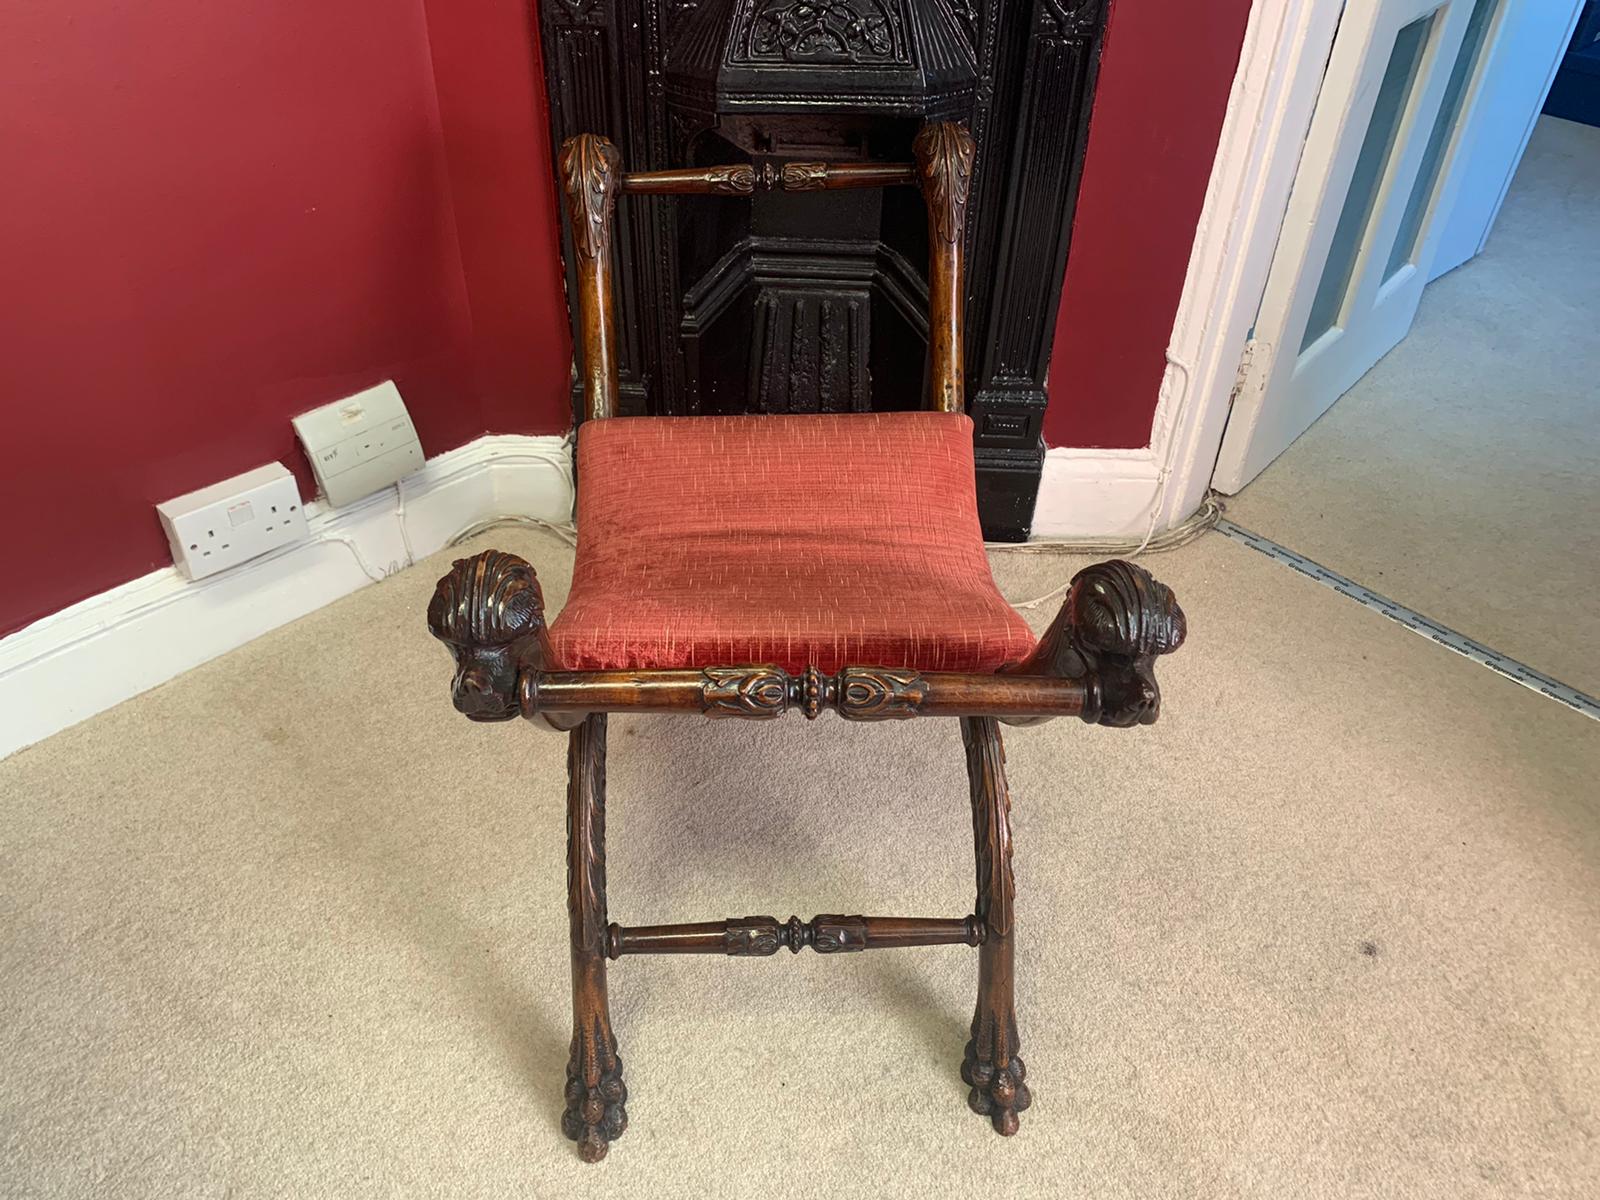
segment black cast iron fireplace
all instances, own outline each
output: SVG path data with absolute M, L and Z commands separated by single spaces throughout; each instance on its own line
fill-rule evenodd
M 580 131 L 603 134 L 618 145 L 630 170 L 752 162 L 760 172 L 792 161 L 908 161 L 911 138 L 925 119 L 967 122 L 978 144 L 966 235 L 968 407 L 975 422 L 979 504 L 986 536 L 1009 541 L 1026 538 L 1042 468 L 1045 384 L 1104 17 L 1104 0 L 543 0 L 540 19 L 555 144 Z M 661 414 L 917 409 L 922 406 L 927 354 L 924 210 L 913 189 L 888 189 L 796 197 L 779 190 L 681 205 L 668 198 L 620 198 L 615 239 L 622 412 Z

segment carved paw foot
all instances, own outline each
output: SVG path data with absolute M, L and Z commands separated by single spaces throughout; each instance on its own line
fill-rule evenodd
M 628 1126 L 625 1105 L 627 1095 L 620 1058 L 614 1058 L 614 1068 L 601 1074 L 595 1086 L 586 1086 L 577 1060 L 570 1061 L 567 1068 L 566 1107 L 561 1120 L 562 1130 L 566 1137 L 577 1142 L 580 1156 L 586 1162 L 597 1162 L 605 1156 L 611 1141 L 620 1136 Z
M 1006 1065 L 998 1067 L 992 1062 L 979 1058 L 976 1040 L 967 1043 L 960 1076 L 971 1088 L 968 1101 L 974 1112 L 989 1116 L 995 1130 L 1005 1136 L 1013 1135 L 1019 1128 L 1018 1114 L 1031 1105 L 1031 1094 L 1025 1082 L 1026 1072 L 1021 1057 L 1012 1057 Z

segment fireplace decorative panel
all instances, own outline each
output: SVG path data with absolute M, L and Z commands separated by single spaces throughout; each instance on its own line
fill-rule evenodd
M 543 0 L 540 20 L 555 141 L 580 132 L 599 132 L 618 144 L 630 171 L 747 162 L 766 172 L 803 160 L 909 161 L 913 134 L 925 119 L 965 120 L 978 143 L 966 234 L 968 409 L 975 422 L 980 508 L 987 537 L 1025 538 L 1042 469 L 1044 389 L 1104 15 L 1104 0 Z M 920 408 L 926 360 L 925 213 L 913 190 L 839 191 L 807 198 L 759 188 L 754 195 L 680 202 L 667 197 L 620 197 L 615 249 L 622 412 L 663 414 Z

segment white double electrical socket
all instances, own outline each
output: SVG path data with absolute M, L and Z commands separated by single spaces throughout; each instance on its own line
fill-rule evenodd
M 424 455 L 405 405 L 395 384 L 390 381 L 293 418 L 292 423 L 312 465 L 321 491 L 333 506 L 345 505 L 397 482 L 423 465 Z
M 275 549 L 306 538 L 309 532 L 294 477 L 281 463 L 273 463 L 159 504 L 156 509 L 170 544 L 175 564 L 192 579 L 203 578 Z

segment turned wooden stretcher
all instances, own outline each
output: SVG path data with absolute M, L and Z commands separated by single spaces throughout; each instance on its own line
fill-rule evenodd
M 569 733 L 568 880 L 574 1019 L 563 1128 L 589 1162 L 599 1159 L 626 1125 L 626 1090 L 607 1004 L 606 961 L 637 953 L 763 955 L 809 946 L 821 953 L 958 943 L 979 948 L 978 999 L 961 1070 L 972 1107 L 1009 1135 L 1030 1103 L 1013 1008 L 1013 856 L 999 722 L 1026 726 L 1064 715 L 1118 727 L 1153 723 L 1160 709 L 1153 660 L 1182 644 L 1186 623 L 1170 591 L 1136 565 L 1113 560 L 1077 574 L 1053 623 L 1037 642 L 993 586 L 979 533 L 962 371 L 962 237 L 973 144 L 959 125 L 930 124 L 915 138 L 915 165 L 791 163 L 775 169 L 738 165 L 624 175 L 616 148 L 593 134 L 569 139 L 560 158 L 578 277 L 586 419 L 579 427 L 578 547 L 572 595 L 558 620 L 547 624 L 537 577 L 525 560 L 493 550 L 459 561 L 440 583 L 428 613 L 429 628 L 455 655 L 454 706 L 473 720 L 525 719 Z M 966 750 L 976 848 L 977 894 L 972 914 L 936 918 L 824 915 L 806 921 L 759 916 L 686 924 L 622 927 L 606 920 L 604 767 L 607 713 L 675 713 L 757 720 L 830 711 L 853 722 L 958 716 Z M 931 385 L 927 413 L 618 419 L 610 247 L 612 213 L 618 192 L 749 195 L 760 189 L 799 191 L 920 184 L 928 211 Z

